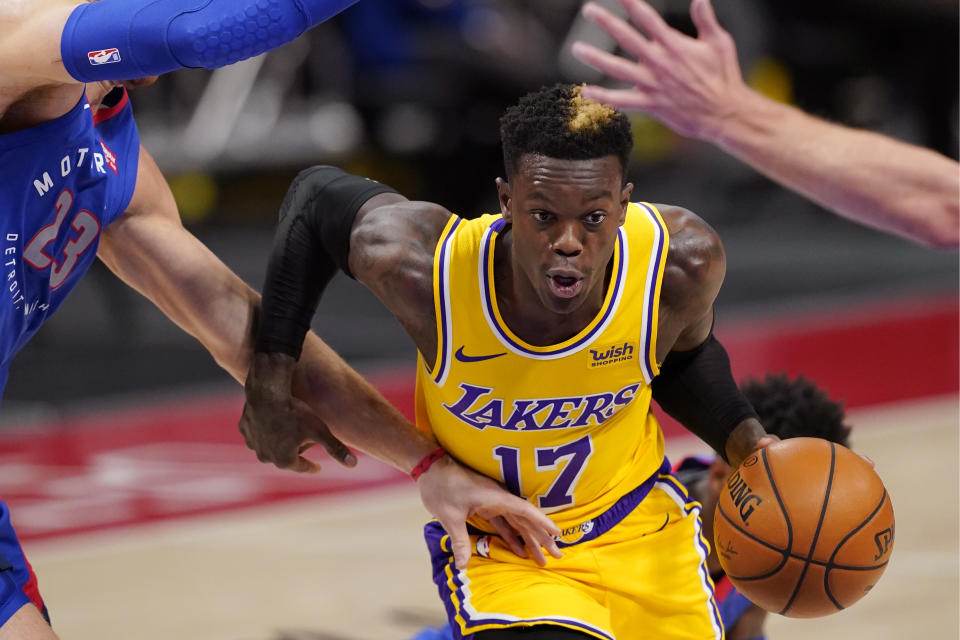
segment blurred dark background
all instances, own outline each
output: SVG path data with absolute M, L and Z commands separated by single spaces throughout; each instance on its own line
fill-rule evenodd
M 498 138 L 498 115 L 524 92 L 557 81 L 601 80 L 569 57 L 569 42 L 578 37 L 609 45 L 578 16 L 580 0 L 362 0 L 355 7 L 280 50 L 215 72 L 181 70 L 132 95 L 144 142 L 168 177 L 189 228 L 254 288 L 261 285 L 279 202 L 298 169 L 324 162 L 382 180 L 412 198 L 436 201 L 467 217 L 496 209 L 494 178 L 503 173 Z M 630 173 L 636 199 L 679 204 L 698 212 L 716 227 L 727 245 L 729 273 L 718 303 L 719 322 L 745 322 L 814 309 L 829 310 L 879 299 L 957 295 L 957 253 L 932 251 L 844 221 L 780 187 L 708 145 L 679 138 L 647 117 L 635 116 L 636 149 Z M 946 0 L 822 1 L 714 0 L 718 16 L 737 41 L 745 77 L 756 89 L 832 121 L 879 131 L 957 157 L 958 137 L 958 5 Z M 59 312 L 15 359 L 0 415 L 0 423 L 8 425 L 116 404 L 236 388 L 200 346 L 165 319 L 155 308 L 97 264 Z M 313 326 L 350 362 L 363 371 L 413 363 L 415 352 L 399 327 L 365 289 L 341 276 L 331 286 Z M 677 27 L 691 32 L 687 0 L 652 2 Z

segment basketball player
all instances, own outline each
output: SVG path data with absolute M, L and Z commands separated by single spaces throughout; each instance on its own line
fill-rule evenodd
M 938 153 L 874 133 L 829 123 L 758 94 L 744 84 L 732 37 L 718 23 L 709 0 L 692 0 L 691 16 L 700 36 L 694 40 L 669 26 L 645 0 L 620 0 L 639 30 L 592 2 L 585 5 L 582 13 L 616 40 L 632 58 L 615 56 L 582 42 L 574 43 L 573 52 L 581 61 L 631 86 L 626 89 L 614 90 L 591 86 L 584 89 L 584 96 L 624 109 L 644 111 L 680 134 L 714 143 L 772 179 L 848 219 L 938 248 L 955 249 L 960 245 L 960 164 Z
M 0 237 L 3 241 L 3 296 L 0 307 L 0 391 L 11 359 L 61 303 L 97 255 L 123 280 L 156 303 L 177 324 L 201 341 L 220 365 L 242 382 L 249 368 L 259 297 L 182 226 L 172 195 L 156 164 L 141 146 L 125 88 L 107 78 L 144 76 L 188 65 L 215 67 L 273 48 L 353 2 L 344 0 L 171 0 L 161 3 L 138 0 L 103 0 L 92 5 L 60 0 L 0 0 Z M 319 467 L 300 455 L 304 448 L 319 442 L 337 460 L 352 466 L 353 454 L 326 429 L 325 418 L 356 446 L 407 472 L 437 444 L 415 428 L 317 338 L 309 337 L 293 386 L 317 416 L 298 403 L 299 430 L 288 433 L 290 456 L 272 458 L 281 467 L 313 472 Z M 437 467 L 421 479 L 421 494 L 428 509 L 455 527 L 471 513 L 490 513 L 502 527 L 514 526 L 532 539 L 548 539 L 554 525 L 527 502 L 505 492 L 488 479 L 451 463 Z M 40 612 L 44 607 L 4 505 L 0 502 L 0 640 L 55 637 Z M 248 31 L 237 47 L 203 49 L 196 38 L 201 28 L 224 42 L 241 27 Z
M 818 437 L 849 447 L 850 428 L 845 425 L 843 408 L 828 397 L 824 391 L 802 376 L 792 380 L 785 375 L 769 375 L 762 381 L 751 380 L 741 387 L 748 400 L 756 410 L 765 429 L 781 439 L 796 437 Z M 708 564 L 715 586 L 715 593 L 727 640 L 763 640 L 766 611 L 756 606 L 739 593 L 724 574 L 714 549 L 711 549 Z M 704 535 L 708 540 L 713 540 L 713 516 L 717 502 L 732 468 L 719 457 L 712 458 L 690 457 L 675 466 L 674 473 L 687 489 L 691 496 L 701 504 Z M 451 628 L 424 629 L 410 640 L 452 640 Z
M 639 628 L 650 638 L 720 638 L 722 633 L 696 504 L 672 475 L 664 459 L 663 433 L 649 409 L 651 396 L 734 465 L 755 449 L 771 442 L 733 380 L 725 350 L 712 336 L 713 302 L 725 273 L 725 256 L 718 236 L 701 218 L 679 207 L 631 203 L 633 185 L 623 181 L 632 141 L 628 118 L 611 108 L 582 98 L 579 87 L 559 85 L 524 96 L 500 121 L 506 176 L 495 181 L 502 213 L 467 220 L 434 203 L 409 201 L 388 187 L 332 167 L 314 167 L 301 173 L 288 191 L 268 271 L 260 336 L 247 385 L 248 404 L 267 417 L 272 402 L 282 405 L 289 393 L 276 381 L 288 378 L 321 292 L 338 266 L 370 288 L 396 316 L 418 347 L 416 406 L 418 426 L 434 434 L 441 446 L 419 466 L 453 458 L 501 483 L 549 513 L 562 533 L 547 559 L 536 541 L 524 540 L 529 559 L 509 552 L 517 543 L 478 518 L 471 519 L 471 549 L 456 548 L 442 523 L 430 522 L 425 529 L 435 580 L 456 636 L 482 639 L 635 638 Z M 283 432 L 285 420 L 279 416 L 259 426 L 266 433 Z M 272 388 L 273 400 L 257 390 Z

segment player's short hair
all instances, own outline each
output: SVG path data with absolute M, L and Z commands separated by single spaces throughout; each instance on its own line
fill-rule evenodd
M 845 415 L 842 405 L 830 399 L 824 391 L 802 375 L 792 380 L 785 374 L 773 375 L 769 373 L 762 382 L 752 379 L 741 384 L 741 390 L 757 412 L 766 431 L 783 439 L 798 437 L 819 437 L 847 446 L 851 430 L 844 422 Z
M 525 95 L 515 105 L 508 108 L 500 120 L 500 130 L 505 169 L 508 179 L 515 175 L 522 157 L 531 153 L 562 160 L 578 160 L 599 158 L 612 155 L 619 158 L 622 170 L 626 168 L 633 144 L 630 122 L 623 113 L 610 106 L 581 97 L 581 85 L 557 84 Z

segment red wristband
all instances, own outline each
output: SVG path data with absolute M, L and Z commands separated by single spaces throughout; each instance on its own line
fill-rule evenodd
M 423 458 L 413 469 L 410 473 L 411 478 L 415 481 L 438 460 L 447 454 L 442 447 L 437 447 Z

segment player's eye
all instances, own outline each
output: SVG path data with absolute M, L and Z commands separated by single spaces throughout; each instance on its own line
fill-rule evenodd
M 597 226 L 603 223 L 607 215 L 603 212 L 591 212 L 593 213 L 586 214 L 583 218 L 585 223 L 591 226 Z
M 553 214 L 549 212 L 541 210 L 534 210 L 530 212 L 535 221 L 539 223 L 545 223 L 553 220 Z

